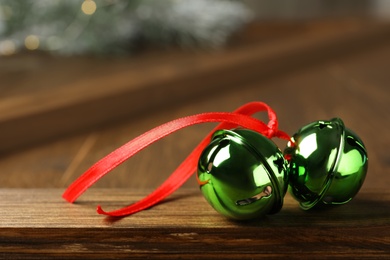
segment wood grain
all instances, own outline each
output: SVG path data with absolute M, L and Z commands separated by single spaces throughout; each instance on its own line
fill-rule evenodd
M 31 188 L 41 188 L 66 187 L 73 180 L 95 162 L 116 148 L 146 131 L 161 124 L 179 117 L 209 111 L 231 111 L 246 102 L 257 100 L 266 102 L 273 107 L 279 116 L 280 128 L 291 134 L 304 125 L 314 120 L 341 117 L 347 126 L 358 134 L 363 140 L 368 149 L 370 163 L 368 175 L 364 187 L 385 190 L 390 186 L 390 157 L 388 152 L 390 120 L 389 108 L 390 96 L 388 85 L 390 78 L 388 71 L 390 64 L 390 46 L 383 46 L 372 50 L 357 53 L 352 56 L 335 58 L 308 68 L 289 73 L 281 73 L 278 77 L 266 80 L 260 79 L 238 85 L 235 89 L 204 97 L 196 97 L 181 106 L 173 108 L 162 108 L 144 115 L 104 129 L 95 129 L 90 132 L 64 139 L 0 158 L 0 167 L 2 171 L 0 178 L 0 187 Z M 96 187 L 129 188 L 150 188 L 162 183 L 201 139 L 212 129 L 212 125 L 205 124 L 180 131 L 151 146 L 118 168 L 96 184 Z M 184 185 L 192 188 L 196 181 L 191 180 Z M 286 143 L 276 141 L 282 150 Z M 80 153 L 85 155 L 80 160 Z M 265 119 L 261 113 L 258 117 Z
M 390 256 L 390 192 L 385 192 L 380 195 L 374 190 L 361 193 L 349 204 L 334 209 L 307 212 L 300 210 L 297 204 L 291 197 L 287 195 L 282 211 L 277 214 L 253 221 L 246 222 L 230 221 L 216 213 L 205 201 L 197 189 L 182 189 L 164 202 L 150 209 L 126 218 L 112 219 L 96 214 L 95 205 L 100 203 L 107 208 L 115 208 L 135 201 L 147 194 L 148 190 L 100 189 L 91 189 L 74 205 L 67 203 L 60 198 L 62 189 L 1 189 L 0 193 L 2 213 L 0 220 L 0 252 L 10 258 L 48 259 L 59 258 L 75 259 L 80 258 L 121 258 L 141 257 L 165 259 L 180 258 L 191 259 L 195 258 L 210 259 L 216 258 L 231 259 L 247 259 L 263 257 L 272 258 L 285 256 L 299 258 L 318 256 L 323 257 L 377 258 Z
M 114 60 L 83 58 L 53 58 L 45 56 L 36 56 L 18 57 L 0 60 L 1 71 L 0 124 L 2 131 L 0 138 L 0 153 L 54 139 L 64 135 L 110 123 L 163 107 L 182 104 L 196 96 L 207 94 L 211 95 L 219 91 L 233 88 L 240 84 L 259 78 L 266 78 L 284 71 L 312 65 L 324 60 L 384 44 L 390 40 L 390 25 L 363 20 L 343 20 L 338 22 L 287 25 L 294 33 L 285 33 L 284 36 L 266 38 L 252 35 L 269 34 L 269 27 L 261 25 L 255 34 L 253 29 L 248 32 L 253 40 L 237 44 L 223 51 L 211 53 L 197 52 L 163 52 L 132 58 Z M 244 40 L 251 37 L 243 36 Z M 29 130 L 27 135 L 25 129 Z

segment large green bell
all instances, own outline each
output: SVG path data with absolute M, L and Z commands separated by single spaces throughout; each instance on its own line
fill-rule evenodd
M 250 219 L 277 212 L 281 209 L 283 202 L 283 198 L 287 189 L 287 163 L 278 147 L 270 140 L 264 136 L 256 132 L 245 129 L 236 129 L 234 130 L 220 130 L 215 132 L 211 142 L 202 153 L 199 160 L 198 169 L 198 180 L 206 184 L 201 185 L 201 190 L 206 199 L 216 211 L 227 217 L 235 219 Z
M 289 169 L 289 191 L 300 203 L 302 209 L 309 209 L 315 206 L 335 205 L 347 203 L 356 195 L 363 183 L 366 175 L 368 164 L 368 159 L 365 147 L 361 139 L 349 129 L 345 127 L 341 119 L 336 118 L 329 121 L 320 121 L 314 122 L 300 129 L 293 137 L 295 145 L 290 142 L 284 152 L 286 156 L 291 158 Z

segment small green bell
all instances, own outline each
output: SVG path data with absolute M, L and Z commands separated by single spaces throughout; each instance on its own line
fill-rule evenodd
M 289 169 L 289 192 L 300 202 L 301 208 L 306 210 L 316 206 L 335 205 L 347 203 L 356 195 L 362 185 L 366 175 L 368 164 L 367 152 L 363 143 L 359 137 L 345 126 L 341 119 L 336 118 L 329 121 L 320 121 L 314 122 L 300 129 L 292 138 L 295 144 L 289 143 L 284 152 L 285 155 L 291 158 Z
M 287 189 L 287 163 L 278 147 L 270 140 L 264 136 L 256 132 L 245 129 L 237 129 L 233 130 L 219 130 L 214 133 L 211 143 L 205 148 L 200 157 L 198 167 L 198 180 L 202 183 L 201 190 L 206 199 L 216 211 L 227 217 L 235 219 L 253 219 L 268 214 L 272 214 L 278 212 L 281 208 L 283 204 L 283 198 Z

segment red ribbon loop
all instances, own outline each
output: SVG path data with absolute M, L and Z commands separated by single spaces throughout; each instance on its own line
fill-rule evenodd
M 129 206 L 114 211 L 108 212 L 104 211 L 99 205 L 97 209 L 97 213 L 117 217 L 129 215 L 150 207 L 156 204 L 171 194 L 187 181 L 190 176 L 196 171 L 198 159 L 202 151 L 208 144 L 212 135 L 216 130 L 225 129 L 230 129 L 239 126 L 253 130 L 271 138 L 275 136 L 287 140 L 292 140 L 287 134 L 277 129 L 278 124 L 276 114 L 267 104 L 260 102 L 252 102 L 244 105 L 232 113 L 220 112 L 206 113 L 180 118 L 161 125 L 137 137 L 106 156 L 96 163 L 70 185 L 64 193 L 63 198 L 72 203 L 91 186 L 107 173 L 143 149 L 166 136 L 188 126 L 202 123 L 213 122 L 222 122 L 208 134 L 204 140 L 200 143 L 161 186 L 143 199 Z M 269 121 L 267 125 L 261 121 L 252 117 L 253 114 L 262 111 L 268 111 Z

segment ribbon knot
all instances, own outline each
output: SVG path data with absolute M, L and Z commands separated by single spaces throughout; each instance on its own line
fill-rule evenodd
M 269 128 L 266 134 L 266 137 L 270 139 L 276 136 L 276 135 L 278 131 L 278 130 L 271 128 Z

